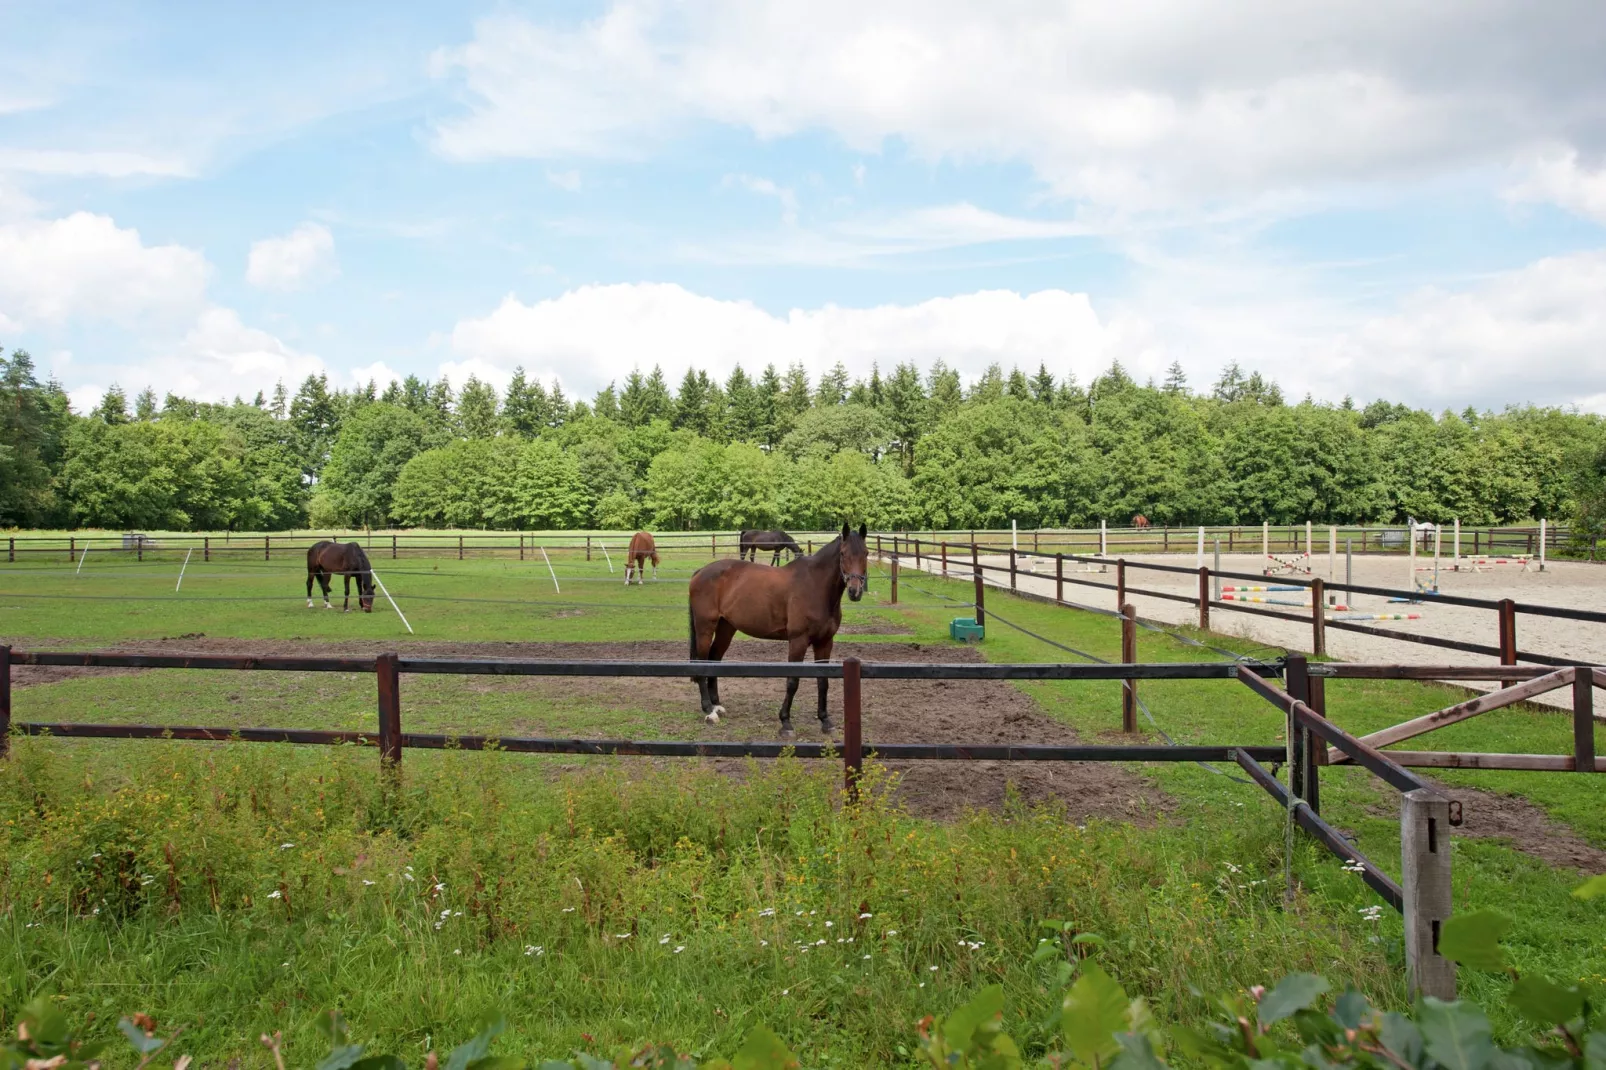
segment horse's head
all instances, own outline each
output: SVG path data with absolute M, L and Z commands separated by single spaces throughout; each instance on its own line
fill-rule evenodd
M 375 596 L 375 582 L 370 563 L 359 547 L 356 554 L 355 571 L 359 596 L 359 607 L 362 612 L 372 613 Z
M 845 524 L 840 535 L 839 566 L 848 596 L 854 602 L 859 601 L 867 589 L 868 553 L 865 538 L 868 529 L 863 523 L 856 533 Z

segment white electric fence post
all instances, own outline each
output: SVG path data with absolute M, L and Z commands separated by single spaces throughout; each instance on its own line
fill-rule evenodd
M 562 593 L 553 567 L 544 545 L 541 549 L 544 559 L 548 565 L 554 584 L 556 593 Z
M 392 596 L 391 596 L 376 571 L 370 570 L 371 574 L 398 616 L 410 634 L 414 634 L 414 631 Z
M 191 555 L 193 552 L 193 548 L 188 549 L 175 586 L 175 593 L 180 589 L 187 565 Z

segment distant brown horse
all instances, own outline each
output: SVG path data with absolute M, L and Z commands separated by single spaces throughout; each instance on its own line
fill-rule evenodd
M 652 534 L 639 530 L 632 538 L 626 556 L 627 565 L 624 582 L 627 586 L 630 582 L 633 567 L 638 583 L 644 584 L 644 571 L 646 562 L 650 557 L 655 581 L 659 557 Z
M 1134 528 L 1142 530 L 1150 528 L 1150 522 L 1147 517 L 1141 514 L 1137 514 L 1132 519 L 1132 524 Z
M 756 561 L 759 551 L 770 551 L 772 555 L 771 565 L 779 565 L 782 552 L 789 551 L 794 559 L 803 556 L 803 550 L 790 535 L 779 529 L 762 530 L 748 529 L 740 532 L 738 557 Z
M 867 589 L 866 526 L 853 533 L 845 524 L 839 536 L 816 552 L 780 567 L 736 559 L 722 559 L 695 572 L 689 584 L 690 647 L 692 660 L 721 660 L 738 630 L 754 638 L 787 641 L 789 661 L 801 661 L 812 646 L 817 663 L 829 660 L 842 617 L 841 600 L 844 592 L 856 603 Z M 696 677 L 703 712 L 708 723 L 717 723 L 725 709 L 719 702 L 718 677 Z M 799 680 L 788 678 L 780 715 L 782 736 L 791 735 L 791 708 Z M 828 680 L 818 679 L 818 716 L 823 733 L 832 729 L 827 709 Z
M 325 540 L 316 543 L 309 549 L 307 557 L 307 590 L 308 608 L 314 608 L 312 589 L 315 578 L 320 585 L 326 610 L 333 608 L 329 601 L 332 577 L 338 575 L 345 578 L 345 597 L 342 610 L 348 612 L 352 579 L 357 578 L 360 610 L 372 613 L 375 587 L 371 566 L 362 547 L 357 542 L 339 543 Z

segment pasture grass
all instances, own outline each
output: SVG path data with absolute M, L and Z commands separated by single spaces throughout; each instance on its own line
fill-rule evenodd
M 362 1036 L 401 1053 L 453 1042 L 478 1012 L 500 1006 L 516 1024 L 512 1049 L 549 1054 L 652 1037 L 701 1052 L 728 1052 L 755 1022 L 772 1026 L 813 1066 L 893 1063 L 916 1018 L 949 1009 L 980 983 L 1004 982 L 1017 1036 L 1049 1009 L 1045 978 L 1028 961 L 1037 920 L 1062 917 L 1111 940 L 1102 955 L 1113 974 L 1181 1021 L 1203 1013 L 1187 985 L 1209 993 L 1308 968 L 1398 1006 L 1403 958 L 1397 917 L 1368 922 L 1358 912 L 1378 900 L 1326 853 L 1301 839 L 1292 859 L 1300 890 L 1293 910 L 1282 908 L 1282 813 L 1233 767 L 1135 766 L 1177 803 L 1173 816 L 1152 828 L 1094 822 L 1083 828 L 1024 806 L 941 824 L 901 815 L 878 790 L 859 811 L 843 812 L 830 763 L 755 763 L 737 778 L 695 762 L 410 752 L 402 791 L 384 795 L 371 749 L 19 739 L 1 769 L 0 1010 L 44 989 L 104 1024 L 134 1008 L 189 1028 L 198 1055 L 257 1059 L 256 1033 L 284 1027 L 294 1050 L 317 1051 L 310 1024 L 319 1009 L 340 1005 Z M 77 643 L 184 636 L 406 640 L 392 617 L 306 611 L 299 563 L 220 561 L 183 581 L 202 601 L 167 599 L 177 561 L 90 569 L 77 578 L 62 570 L 0 570 L 0 633 Z M 488 559 L 375 562 L 424 639 L 475 641 L 677 639 L 684 635 L 684 572 L 631 590 L 579 555 L 555 562 L 569 602 L 558 605 L 543 563 Z M 17 692 L 17 718 L 372 728 L 372 676 L 167 672 L 70 679 Z M 1455 840 L 1455 908 L 1499 907 L 1518 921 L 1508 940 L 1518 968 L 1606 987 L 1606 906 L 1569 897 L 1578 879 L 1495 841 Z M 644 737 L 698 733 L 645 704 L 467 677 L 408 677 L 407 727 L 468 733 L 561 727 L 564 734 Z M 1142 682 L 1143 732 L 1181 742 L 1277 743 L 1284 723 L 1277 711 L 1234 681 Z M 1114 661 L 1119 650 L 1116 621 L 988 591 L 994 612 L 981 652 L 992 661 L 1078 660 L 1002 623 L 998 615 L 1067 646 Z M 905 573 L 900 606 L 887 606 L 885 576 L 846 619 L 912 633 L 859 639 L 942 644 L 971 586 Z M 1398 870 L 1397 803 L 1361 770 L 1324 772 L 1324 813 L 1387 870 Z M 1598 845 L 1606 845 L 1599 781 L 1581 775 L 1456 772 L 1441 779 L 1527 797 Z M 1409 746 L 1562 753 L 1571 746 L 1566 717 L 1540 707 L 1515 707 L 1454 726 Z M 1329 713 L 1361 733 L 1455 702 L 1456 688 L 1387 681 L 1329 681 Z M 1018 685 L 1091 742 L 1118 733 L 1118 685 L 1106 681 Z M 1216 660 L 1221 654 L 1140 630 L 1140 661 Z M 1239 638 L 1174 631 L 1238 653 L 1276 653 Z M 1463 991 L 1496 1007 L 1501 983 L 1463 974 Z M 63 591 L 95 596 L 65 601 L 25 596 Z

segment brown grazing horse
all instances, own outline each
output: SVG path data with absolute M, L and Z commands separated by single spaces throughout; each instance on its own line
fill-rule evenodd
M 689 584 L 690 647 L 692 660 L 721 660 L 737 630 L 755 638 L 787 641 L 789 661 L 801 661 L 812 646 L 816 662 L 829 661 L 836 633 L 842 621 L 841 600 L 844 592 L 856 603 L 867 589 L 866 526 L 853 533 L 845 524 L 839 536 L 815 553 L 779 567 L 736 559 L 720 559 L 695 572 Z M 693 677 L 699 688 L 702 710 L 708 723 L 718 723 L 724 708 L 719 701 L 717 677 Z M 780 713 L 782 736 L 792 735 L 791 707 L 800 680 L 789 677 Z M 832 729 L 827 709 L 828 679 L 818 679 L 818 716 L 823 733 Z
M 784 531 L 777 529 L 766 530 L 751 529 L 740 531 L 739 558 L 756 561 L 759 551 L 772 551 L 772 565 L 779 565 L 781 553 L 789 550 L 794 559 L 803 556 L 803 551 L 793 538 Z
M 1134 528 L 1142 530 L 1150 528 L 1150 523 L 1147 517 L 1141 514 L 1137 514 L 1132 519 L 1132 524 Z
M 360 610 L 372 613 L 375 587 L 371 566 L 362 547 L 356 541 L 343 544 L 326 540 L 315 543 L 309 550 L 307 557 L 307 588 L 308 608 L 314 608 L 312 590 L 315 577 L 320 585 L 326 610 L 333 608 L 329 601 L 331 589 L 331 577 L 338 575 L 345 578 L 345 598 L 342 611 L 348 611 L 352 578 L 357 578 Z
M 653 569 L 654 580 L 657 579 L 657 568 L 660 560 L 653 536 L 645 531 L 638 531 L 631 539 L 626 557 L 627 565 L 624 582 L 627 586 L 631 581 L 631 573 L 634 568 L 638 584 L 644 584 L 644 573 L 646 561 L 650 558 Z

